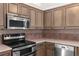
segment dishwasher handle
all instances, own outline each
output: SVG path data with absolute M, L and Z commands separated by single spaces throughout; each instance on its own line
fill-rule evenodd
M 67 47 L 62 46 L 62 49 L 65 49 Z

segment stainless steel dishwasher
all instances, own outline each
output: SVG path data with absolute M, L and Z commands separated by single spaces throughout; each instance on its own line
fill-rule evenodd
M 69 46 L 60 44 L 55 44 L 54 55 L 55 56 L 74 56 L 74 47 L 73 46 Z

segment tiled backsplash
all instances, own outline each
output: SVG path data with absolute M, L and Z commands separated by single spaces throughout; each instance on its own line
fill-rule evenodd
M 47 33 L 45 33 L 45 37 L 43 38 L 51 38 L 55 39 L 68 40 L 78 40 L 79 42 L 79 30 L 55 30 L 53 31 L 52 29 L 53 33 L 49 32 L 51 31 L 49 29 Z
M 26 35 L 26 39 L 38 39 L 43 38 L 42 33 L 30 33 Z
M 27 34 L 26 33 L 27 38 L 32 39 L 37 39 L 44 38 L 55 39 L 68 40 L 75 40 L 79 41 L 79 30 L 29 30 Z

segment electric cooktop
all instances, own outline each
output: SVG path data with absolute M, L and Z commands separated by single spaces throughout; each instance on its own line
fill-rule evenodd
M 30 45 L 35 44 L 35 42 L 29 41 L 25 40 L 27 41 L 23 41 L 13 42 L 6 44 L 7 45 L 12 48 L 17 48 L 18 47 Z

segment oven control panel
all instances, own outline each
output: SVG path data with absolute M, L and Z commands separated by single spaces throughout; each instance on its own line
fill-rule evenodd
M 3 40 L 6 40 L 17 39 L 25 38 L 25 33 L 17 33 L 13 34 L 3 34 L 2 36 Z

